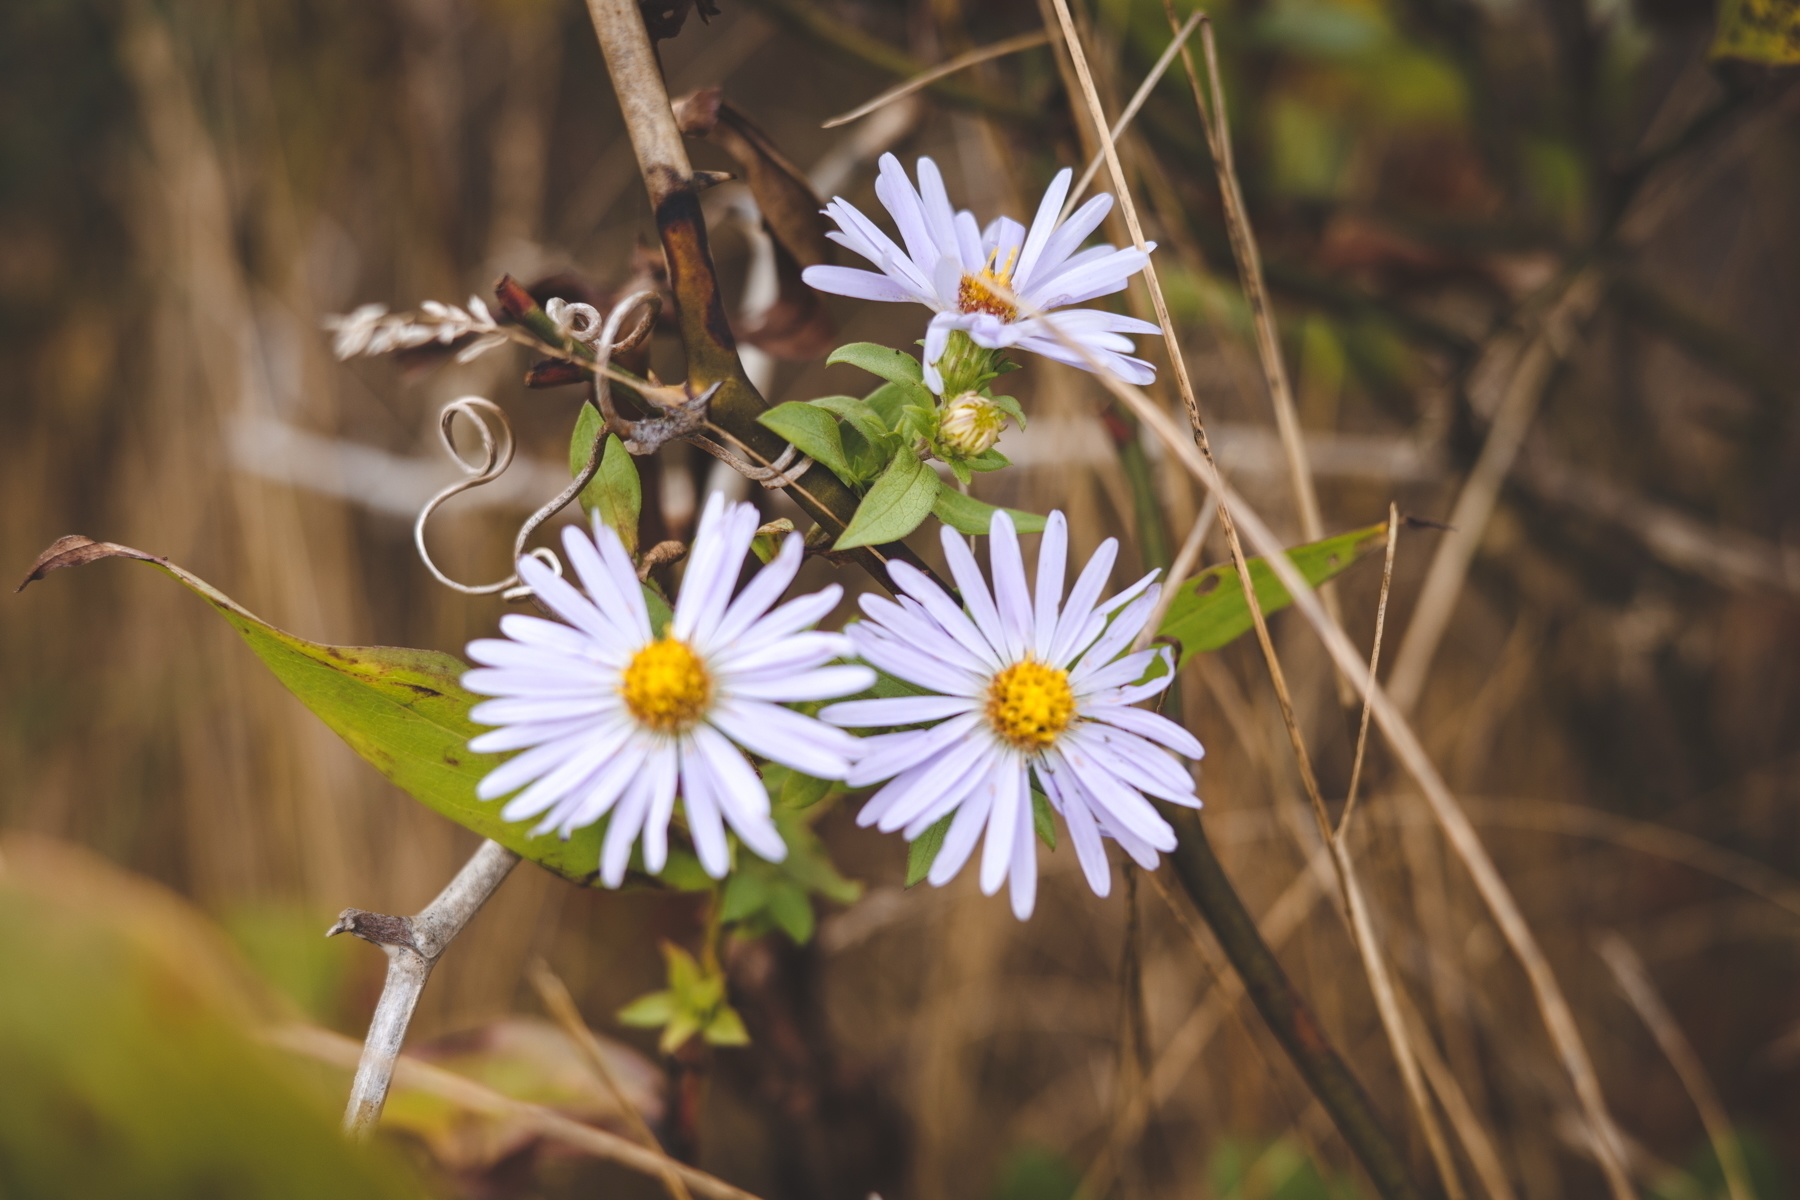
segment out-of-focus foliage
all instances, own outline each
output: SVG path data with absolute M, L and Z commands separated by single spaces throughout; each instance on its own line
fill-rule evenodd
M 0 988 L 0 1196 L 178 1200 L 209 1196 L 299 1199 L 424 1196 L 424 1189 L 389 1151 L 345 1141 L 336 1125 L 342 1097 L 247 1035 L 251 1019 L 282 1011 L 239 964 L 215 927 L 176 898 L 74 848 L 16 835 L 0 841 L 0 940 L 5 959 Z

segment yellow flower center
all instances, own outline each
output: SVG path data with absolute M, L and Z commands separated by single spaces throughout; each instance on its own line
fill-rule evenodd
M 701 659 L 687 644 L 669 635 L 638 650 L 621 675 L 619 692 L 631 714 L 642 724 L 660 732 L 670 733 L 683 731 L 696 723 L 707 708 L 712 696 L 712 681 Z
M 964 274 L 958 292 L 958 308 L 962 313 L 985 312 L 1009 323 L 1017 319 L 1018 309 L 1011 299 L 1011 279 L 1019 254 L 1019 248 L 1015 247 L 1009 251 L 1004 264 L 997 265 L 999 250 L 991 254 L 986 267 L 977 274 Z
M 999 672 L 990 684 L 985 714 L 995 733 L 1015 747 L 1029 752 L 1049 747 L 1072 719 L 1076 702 L 1066 672 L 1027 658 Z

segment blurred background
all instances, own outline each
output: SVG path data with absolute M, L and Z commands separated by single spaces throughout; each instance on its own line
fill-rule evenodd
M 1763 1200 L 1800 1185 L 1800 333 L 1800 114 L 1792 4 L 1765 0 L 1431 0 L 1235 0 L 1214 10 L 1242 186 L 1264 258 L 1327 534 L 1406 514 L 1445 522 L 1485 446 L 1497 495 L 1464 580 L 1406 647 L 1440 530 L 1400 538 L 1383 659 L 1409 678 L 1419 731 L 1496 856 L 1569 994 L 1644 1194 L 1675 1200 L 1728 1194 L 1691 1091 L 1596 949 L 1623 938 L 1698 1058 Z M 506 407 L 522 448 L 505 482 L 454 502 L 431 530 L 438 561 L 462 580 L 499 578 L 516 522 L 561 485 L 580 388 L 525 390 L 515 349 L 469 363 L 332 359 L 321 319 L 363 305 L 488 297 L 501 272 L 571 298 L 604 296 L 653 262 L 654 228 L 586 13 L 574 0 L 13 0 L 0 7 L 0 554 L 18 575 L 57 536 L 78 532 L 172 557 L 276 625 L 321 642 L 461 649 L 507 607 L 436 586 L 410 548 L 411 514 L 457 472 L 436 440 L 439 407 L 472 392 Z M 254 1046 L 241 1031 L 280 1013 L 361 1039 L 385 964 L 372 946 L 319 937 L 341 907 L 416 912 L 470 854 L 476 839 L 387 785 L 287 694 L 206 607 L 155 571 L 106 562 L 7 599 L 0 658 L 0 1195 L 657 1195 L 657 1183 L 403 1093 L 378 1151 L 354 1154 L 329 1135 L 347 1076 Z M 710 1055 L 695 1161 L 769 1199 L 1369 1196 L 1368 1185 L 1180 901 L 1143 876 L 1098 902 L 1058 852 L 1029 925 L 972 885 L 903 890 L 904 847 L 856 828 L 842 802 L 816 825 L 859 901 L 821 904 L 815 936 L 739 942 L 727 962 L 753 1045 Z M 660 45 L 672 95 L 718 85 L 815 183 L 873 212 L 873 158 L 931 153 L 977 216 L 1028 215 L 1055 168 L 1084 164 L 1091 141 L 1049 46 L 1028 47 L 839 129 L 820 126 L 898 79 L 869 46 L 923 65 L 1044 26 L 1032 0 L 724 0 Z M 1569 1086 L 1517 965 L 1408 782 L 1375 739 L 1354 846 L 1395 963 L 1514 1196 L 1602 1195 Z M 455 944 L 427 990 L 410 1040 L 453 1067 L 601 1123 L 618 1118 L 569 1067 L 526 972 L 544 958 L 660 1114 L 673 1088 L 650 1035 L 619 1028 L 616 1010 L 663 983 L 659 940 L 695 944 L 703 909 L 692 896 L 578 889 L 526 865 Z M 1367 986 L 1313 859 L 1317 842 L 1261 658 L 1248 638 L 1185 669 L 1184 713 L 1207 747 L 1205 822 L 1267 934 L 1397 1131 L 1412 1125 Z M 1192 96 L 1178 61 L 1121 142 L 1222 468 L 1286 538 L 1305 540 Z M 1032 421 L 1000 442 L 1018 468 L 976 481 L 984 499 L 1070 514 L 1078 552 L 1121 536 L 1120 584 L 1171 560 L 1202 509 L 1189 480 L 1136 438 L 1087 377 L 1038 360 L 1007 379 Z M 1273 627 L 1328 798 L 1346 794 L 1355 731 L 1314 635 L 1287 613 Z M 1171 39 L 1160 0 L 1075 0 L 1112 115 Z M 750 319 L 767 299 L 768 249 L 744 187 L 726 183 L 705 197 L 726 293 Z M 678 445 L 645 462 L 647 542 L 687 533 L 712 461 Z M 767 344 L 749 358 L 772 401 L 867 388 L 813 349 Z M 911 346 L 920 313 L 832 300 L 838 338 Z M 1368 648 L 1381 570 L 1365 561 L 1338 584 L 1347 629 Z M 733 169 L 716 145 L 691 143 L 698 167 Z M 868 582 L 816 562 L 807 581 Z M 679 350 L 664 336 L 654 354 L 679 379 Z

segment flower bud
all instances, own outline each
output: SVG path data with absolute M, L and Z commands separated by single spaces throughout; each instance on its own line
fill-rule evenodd
M 962 394 L 945 406 L 940 419 L 938 440 L 944 449 L 962 458 L 978 456 L 995 446 L 1008 419 L 1007 413 L 985 397 L 973 391 Z

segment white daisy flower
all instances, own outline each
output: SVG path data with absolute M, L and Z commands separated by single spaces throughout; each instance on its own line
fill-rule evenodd
M 1205 751 L 1178 723 L 1132 705 L 1165 689 L 1174 673 L 1137 683 L 1159 657 L 1170 666 L 1166 646 L 1120 656 L 1148 620 L 1156 602 L 1155 572 L 1104 603 L 1098 601 L 1116 556 L 1116 540 L 1100 545 L 1062 604 L 1067 535 L 1062 513 L 1050 514 L 1040 548 L 1035 595 L 1028 585 L 1014 525 L 1005 511 L 996 511 L 990 527 L 991 592 L 964 540 L 946 527 L 942 543 L 967 612 L 921 572 L 902 563 L 889 564 L 890 575 L 903 594 L 896 600 L 865 594 L 860 603 L 868 618 L 846 630 L 867 663 L 936 694 L 842 702 L 823 709 L 821 719 L 846 727 L 887 727 L 934 722 L 930 727 L 861 739 L 847 785 L 862 786 L 893 779 L 866 803 L 857 821 L 914 839 L 949 814 L 955 815 L 927 878 L 940 887 L 960 871 L 986 828 L 980 873 L 982 891 L 991 895 L 1010 877 L 1013 912 L 1024 920 L 1034 906 L 1037 872 L 1030 782 L 1033 777 L 1067 825 L 1078 859 L 1095 894 L 1108 894 L 1111 875 L 1101 838 L 1110 837 L 1147 870 L 1176 845 L 1174 832 L 1145 795 L 1198 808 L 1191 775 L 1170 750 L 1197 760 Z
M 917 191 L 894 154 L 881 157 L 876 194 L 895 221 L 905 246 L 904 251 L 854 206 L 836 196 L 824 211 L 840 228 L 826 235 L 881 268 L 879 272 L 826 265 L 807 267 L 802 278 L 817 290 L 869 300 L 920 303 L 935 311 L 925 339 L 925 378 L 933 391 L 943 395 L 945 385 L 937 365 L 954 330 L 964 330 L 977 345 L 995 350 L 1016 347 L 1088 370 L 1084 357 L 1064 344 L 1049 327 L 1050 323 L 1122 379 L 1142 386 L 1154 380 L 1154 367 L 1131 355 L 1135 346 L 1124 334 L 1160 334 L 1155 324 L 1098 310 L 1077 310 L 1038 315 L 1122 290 L 1149 259 L 1143 251 L 1100 245 L 1075 253 L 1083 240 L 1098 227 L 1114 202 L 1110 194 L 1094 195 L 1059 226 L 1056 218 L 1069 193 L 1072 172 L 1064 168 L 1052 182 L 1029 229 L 1005 216 L 981 229 L 970 211 L 953 211 L 938 168 L 930 157 L 919 159 Z
M 559 831 L 564 837 L 612 813 L 601 856 L 600 877 L 609 888 L 620 883 L 641 830 L 645 866 L 655 874 L 667 863 L 667 827 L 679 793 L 698 859 L 713 878 L 724 877 L 730 863 L 724 824 L 762 858 L 780 862 L 787 849 L 772 820 L 767 792 L 743 749 L 815 777 L 842 779 L 854 755 L 852 736 L 780 705 L 841 697 L 868 688 L 875 676 L 866 666 L 828 664 L 853 650 L 843 634 L 808 630 L 835 606 L 843 590 L 835 584 L 772 609 L 802 564 L 802 540 L 796 533 L 735 598 L 731 594 L 760 519 L 752 504 L 728 504 L 714 492 L 700 522 L 670 623 L 654 631 L 632 563 L 614 531 L 596 520 L 593 541 L 573 525 L 564 531 L 564 550 L 587 594 L 532 557 L 519 561 L 520 576 L 566 624 L 515 613 L 501 618 L 502 639 L 476 640 L 467 651 L 481 667 L 463 676 L 464 687 L 497 698 L 475 706 L 472 720 L 502 727 L 470 740 L 475 752 L 524 751 L 489 772 L 477 788 L 481 799 L 492 800 L 524 788 L 502 810 L 506 820 L 543 816 L 536 832 Z

